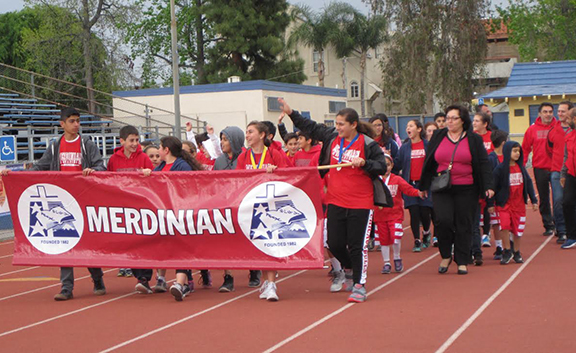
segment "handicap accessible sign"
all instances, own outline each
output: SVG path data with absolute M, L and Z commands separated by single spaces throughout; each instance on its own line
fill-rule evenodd
M 15 136 L 0 136 L 0 161 L 4 162 L 9 161 L 16 161 L 16 140 Z

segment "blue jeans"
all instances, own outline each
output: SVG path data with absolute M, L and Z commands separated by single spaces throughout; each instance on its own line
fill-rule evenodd
M 550 182 L 552 190 L 553 206 L 553 213 L 554 221 L 556 228 L 558 234 L 566 234 L 566 228 L 565 221 L 563 213 L 563 193 L 564 191 L 560 183 L 560 172 L 551 172 Z

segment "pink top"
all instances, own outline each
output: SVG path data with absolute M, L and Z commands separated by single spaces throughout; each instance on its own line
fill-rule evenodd
M 474 182 L 473 177 L 472 158 L 467 137 L 464 137 L 457 148 L 451 172 L 451 181 L 452 185 L 472 185 Z M 435 152 L 435 158 L 438 164 L 438 172 L 448 169 L 450 162 L 456 143 L 451 141 L 446 135 Z

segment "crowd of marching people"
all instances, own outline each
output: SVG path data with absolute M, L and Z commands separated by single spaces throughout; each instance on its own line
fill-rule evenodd
M 526 223 L 527 205 L 540 212 L 545 236 L 557 236 L 557 242 L 564 249 L 576 247 L 576 110 L 571 102 L 560 102 L 555 118 L 553 104 L 542 103 L 535 123 L 528 128 L 521 144 L 509 139 L 508 134 L 494 124 L 489 107 L 481 104 L 472 115 L 465 106 L 451 105 L 424 125 L 420 119 L 409 120 L 406 129 L 407 138 L 403 142 L 390 125 L 386 115 L 378 114 L 367 121 L 361 119 L 355 110 L 346 108 L 338 112 L 333 128 L 305 118 L 282 99 L 278 99 L 282 110 L 277 124 L 267 121 L 252 121 L 244 128 L 228 126 L 217 134 L 210 125 L 203 134 L 194 134 L 189 124 L 184 142 L 173 136 L 160 138 L 159 144 L 140 143 L 138 130 L 132 126 L 122 127 L 119 138 L 121 143 L 106 165 L 94 143 L 88 138 L 79 134 L 80 113 L 71 107 L 62 110 L 60 123 L 64 133 L 33 166 L 31 170 L 80 171 L 86 176 L 99 171 L 140 171 L 145 175 L 175 171 L 213 171 L 243 169 L 261 169 L 271 173 L 280 168 L 332 165 L 337 167 L 319 171 L 323 181 L 322 197 L 325 214 L 325 238 L 326 257 L 330 262 L 331 292 L 350 291 L 348 301 L 359 303 L 367 299 L 366 285 L 369 249 L 380 250 L 382 257 L 382 274 L 404 271 L 401 253 L 404 216 L 407 209 L 413 240 L 412 252 L 420 252 L 431 247 L 438 247 L 441 257 L 438 272 L 444 275 L 454 261 L 459 275 L 467 275 L 469 265 L 480 266 L 484 263 L 483 249 L 494 246 L 493 259 L 503 265 L 523 262 L 522 239 Z M 177 269 L 174 284 L 168 287 L 167 270 L 156 269 L 156 284 L 151 286 L 154 269 L 120 269 L 117 275 L 137 279 L 136 291 L 145 294 L 170 292 L 178 302 L 195 290 L 191 269 Z M 260 298 L 272 301 L 278 300 L 275 271 L 248 270 L 248 287 L 260 287 Z M 62 290 L 53 299 L 61 301 L 73 298 L 74 275 L 72 267 L 61 268 Z M 101 268 L 89 268 L 96 295 L 106 294 Z M 234 292 L 234 272 L 225 269 L 219 292 Z M 204 288 L 212 288 L 212 272 L 202 268 L 198 284 Z M 526 165 L 530 154 L 538 197 Z M 288 132 L 284 119 L 290 119 L 297 132 Z M 275 140 L 277 132 L 284 143 Z

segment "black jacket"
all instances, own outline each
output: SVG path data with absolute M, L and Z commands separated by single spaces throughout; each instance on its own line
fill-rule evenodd
M 469 146 L 461 143 L 458 148 L 469 147 L 472 158 L 472 164 L 474 185 L 478 188 L 478 193 L 483 195 L 488 190 L 493 190 L 493 183 L 492 170 L 481 136 L 468 131 L 466 135 Z M 433 178 L 438 172 L 438 164 L 435 159 L 435 153 L 440 144 L 447 135 L 448 131 L 447 127 L 435 131 L 428 145 L 426 152 L 426 158 L 423 167 L 419 189 L 423 191 L 429 189 Z
M 494 198 L 488 201 L 488 206 L 491 207 L 495 202 L 495 206 L 504 207 L 508 201 L 510 194 L 510 168 L 511 152 L 513 147 L 520 147 L 520 157 L 517 163 L 521 170 L 523 177 L 523 182 L 524 188 L 523 192 L 524 198 L 524 203 L 527 203 L 529 196 L 532 203 L 536 204 L 538 201 L 536 197 L 532 180 L 527 172 L 523 163 L 524 159 L 523 152 L 519 143 L 514 141 L 507 141 L 503 148 L 503 154 L 504 158 L 502 163 L 497 166 L 493 173 L 495 188 L 494 190 L 495 194 Z
M 382 150 L 376 141 L 365 135 L 365 142 L 364 150 L 365 156 L 365 165 L 361 168 L 372 178 L 374 189 L 374 204 L 378 206 L 389 207 L 393 207 L 392 198 L 388 189 L 379 176 L 385 174 L 387 170 L 386 161 Z M 303 118 L 298 111 L 295 110 L 289 115 L 295 127 L 310 134 L 313 139 L 323 142 L 322 150 L 319 159 L 319 165 L 330 165 L 330 150 L 333 142 L 338 135 L 334 127 L 329 127 L 323 124 L 319 124 L 312 120 Z M 329 171 L 323 169 L 320 173 L 322 177 Z

